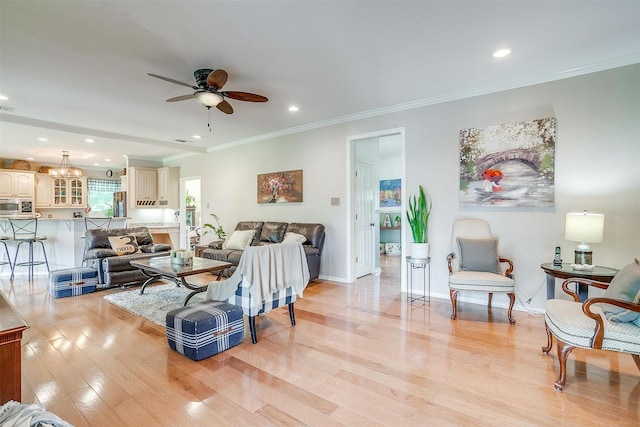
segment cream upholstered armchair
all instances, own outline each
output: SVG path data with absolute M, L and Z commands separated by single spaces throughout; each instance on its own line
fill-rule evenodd
M 546 305 L 545 324 L 547 336 L 547 345 L 541 350 L 547 354 L 552 348 L 552 335 L 556 338 L 560 371 L 558 379 L 554 383 L 554 387 L 558 392 L 564 389 L 566 381 L 566 364 L 568 356 L 574 348 L 609 350 L 631 354 L 636 365 L 640 371 L 640 260 L 628 265 L 621 270 L 609 284 L 585 279 L 571 278 L 564 281 L 562 285 L 563 291 L 572 297 L 573 301 L 554 299 L 548 300 Z M 568 287 L 573 284 L 582 284 L 606 290 L 602 297 L 593 297 L 581 302 L 577 293 Z
M 457 314 L 457 296 L 459 291 L 476 291 L 488 293 L 488 308 L 491 309 L 491 305 L 493 293 L 506 293 L 509 298 L 508 319 L 511 324 L 516 324 L 512 316 L 512 311 L 515 300 L 515 283 L 511 275 L 513 271 L 513 261 L 497 256 L 497 247 L 498 239 L 492 236 L 489 223 L 481 219 L 466 218 L 455 220 L 452 229 L 452 252 L 447 256 L 449 275 L 449 286 L 453 312 L 450 319 L 456 320 Z M 501 262 L 508 266 L 504 274 L 501 269 Z

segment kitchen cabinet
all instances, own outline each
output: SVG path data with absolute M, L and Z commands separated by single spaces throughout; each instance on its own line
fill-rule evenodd
M 53 195 L 52 180 L 50 176 L 46 174 L 36 174 L 35 181 L 35 202 L 37 208 L 44 208 L 52 206 Z
M 0 197 L 5 198 L 20 198 L 33 199 L 34 195 L 35 176 L 35 172 L 6 170 L 0 170 Z
M 128 170 L 129 176 L 129 205 L 136 208 L 153 207 L 157 207 L 157 169 L 149 168 L 142 168 L 132 167 Z
M 179 167 L 163 167 L 158 169 L 157 170 L 157 191 L 158 207 L 166 208 L 179 209 Z
M 82 178 L 78 177 L 74 178 L 62 178 L 54 177 L 52 180 L 52 200 L 51 207 L 78 208 L 84 208 L 87 206 L 86 195 L 86 178 Z

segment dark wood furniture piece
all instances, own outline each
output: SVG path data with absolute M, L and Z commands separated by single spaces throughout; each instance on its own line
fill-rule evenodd
M 21 344 L 22 334 L 29 326 L 10 304 L 0 291 L 0 406 L 10 400 L 21 402 Z
M 552 263 L 542 263 L 541 267 L 547 275 L 546 279 L 547 289 L 547 299 L 554 299 L 555 291 L 555 278 L 564 279 L 575 278 L 588 279 L 608 283 L 610 283 L 613 278 L 620 270 L 617 269 L 599 266 L 595 266 L 593 270 L 589 271 L 581 270 L 574 270 L 569 263 L 563 263 L 562 266 L 556 266 Z M 583 284 L 578 283 L 578 294 L 581 302 L 584 302 L 588 296 L 588 286 Z
M 194 249 L 194 253 L 196 257 L 203 257 L 203 254 L 204 250 L 209 248 L 209 246 L 207 245 L 196 245 Z
M 156 257 L 154 258 L 140 259 L 130 261 L 131 265 L 141 270 L 144 275 L 149 278 L 143 284 L 139 294 L 143 295 L 145 288 L 148 284 L 163 278 L 168 278 L 174 280 L 178 285 L 182 285 L 187 289 L 192 290 L 185 300 L 184 305 L 186 306 L 189 300 L 196 294 L 207 290 L 208 285 L 200 286 L 188 283 L 186 277 L 197 274 L 221 272 L 233 265 L 228 262 L 218 261 L 197 257 L 193 257 L 193 263 L 189 266 L 182 266 L 171 263 L 171 257 Z

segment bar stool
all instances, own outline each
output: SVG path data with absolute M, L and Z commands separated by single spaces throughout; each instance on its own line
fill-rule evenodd
M 18 242 L 12 268 L 12 272 L 10 280 L 13 281 L 16 266 L 27 266 L 29 269 L 29 280 L 31 280 L 33 275 L 34 267 L 36 265 L 46 264 L 47 271 L 50 271 L 45 248 L 43 241 L 48 237 L 37 234 L 37 218 L 33 218 L 31 219 L 9 219 L 13 232 L 13 240 Z M 28 261 L 19 263 L 18 258 L 20 247 L 23 243 L 27 243 L 29 248 Z M 33 247 L 34 243 L 41 243 L 44 260 L 34 260 Z
M 8 236 L 0 235 L 0 241 L 4 246 L 7 258 L 7 261 L 0 261 L 0 265 L 4 265 L 9 264 L 11 270 L 13 270 L 13 266 L 6 241 L 10 239 Z
M 86 238 L 86 231 L 94 229 L 98 229 L 109 230 L 112 218 L 113 217 L 85 217 L 85 233 L 80 237 L 85 240 Z M 86 240 L 83 251 L 82 265 L 85 266 L 86 262 L 85 255 L 86 257 Z

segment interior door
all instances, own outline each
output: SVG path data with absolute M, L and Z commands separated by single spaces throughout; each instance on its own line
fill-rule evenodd
M 355 247 L 355 254 L 356 258 L 355 267 L 356 278 L 373 273 L 374 269 L 375 239 L 375 194 L 373 182 L 373 168 L 372 164 L 361 161 L 355 161 L 354 202 L 355 202 L 354 211 L 355 216 L 354 221 L 355 238 L 356 242 Z

